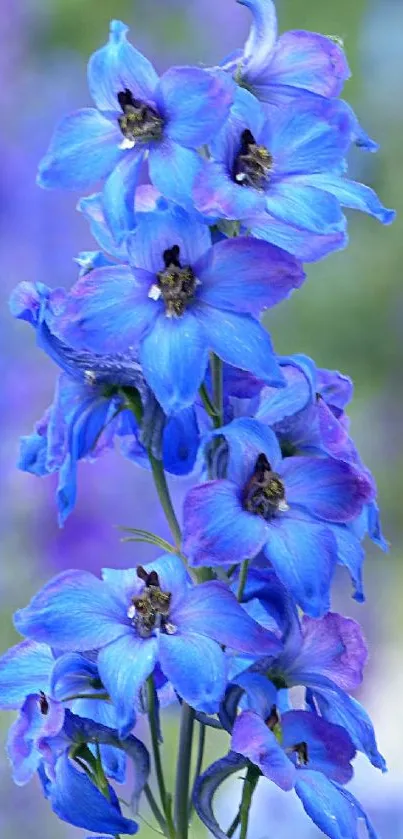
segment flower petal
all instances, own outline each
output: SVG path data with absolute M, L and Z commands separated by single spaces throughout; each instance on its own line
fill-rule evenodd
M 103 208 L 106 222 L 115 242 L 119 245 L 134 225 L 134 196 L 139 179 L 140 171 L 144 157 L 144 152 L 140 146 L 134 149 L 119 162 L 107 179 L 103 189 L 102 198 Z
M 109 728 L 116 729 L 118 726 L 118 720 L 115 707 L 109 702 L 104 700 L 84 699 L 79 699 L 74 702 L 73 707 L 74 714 L 87 719 L 91 719 Z M 127 761 L 125 752 L 112 746 L 103 744 L 99 746 L 102 762 L 106 775 L 119 783 L 124 783 L 126 775 L 126 765 Z M 91 750 L 95 753 L 95 747 L 90 746 Z
M 293 254 L 303 262 L 314 262 L 334 251 L 344 248 L 348 243 L 346 225 L 337 232 L 318 235 L 283 222 L 266 213 L 247 218 L 244 223 L 246 228 L 256 237 L 268 241 Z
M 113 237 L 110 228 L 106 222 L 103 202 L 102 197 L 102 193 L 93 193 L 95 194 L 80 199 L 77 205 L 77 210 L 82 213 L 89 223 L 91 232 L 100 247 L 107 253 L 119 260 L 124 260 L 126 255 L 124 246 L 118 246 Z M 126 222 L 130 227 L 134 226 L 134 205 L 132 211 L 133 219 L 127 219 Z M 123 159 L 125 166 L 129 160 L 128 156 Z M 120 164 L 117 165 L 116 172 L 120 170 Z M 94 267 L 102 267 L 98 265 Z
M 146 379 L 166 414 L 173 414 L 193 404 L 205 373 L 208 360 L 208 349 L 204 332 L 198 320 L 190 310 L 179 317 L 169 317 L 164 313 L 158 316 L 153 327 L 143 340 L 140 349 L 140 359 Z
M 63 755 L 56 764 L 56 778 L 54 782 L 46 784 L 46 794 L 49 799 L 53 810 L 60 819 L 73 825 L 96 833 L 103 832 L 114 835 L 121 833 L 135 834 L 139 828 L 136 822 L 126 818 L 121 814 L 114 792 L 110 786 L 110 799 L 100 792 L 87 775 L 75 768 L 66 755 Z
M 228 116 L 236 88 L 230 76 L 222 70 L 206 70 L 194 67 L 172 67 L 161 77 L 157 93 L 166 122 L 165 132 L 170 139 L 182 146 L 195 149 L 207 143 L 221 128 Z
M 196 178 L 203 166 L 203 161 L 201 157 L 196 151 L 186 148 L 167 138 L 161 142 L 152 146 L 149 151 L 149 174 L 152 184 L 167 198 L 192 212 L 194 208 L 192 196 L 192 188 Z
M 295 745 L 303 742 L 307 744 L 309 770 L 318 771 L 330 778 L 340 783 L 349 783 L 354 773 L 350 762 L 355 756 L 356 750 L 348 733 L 340 725 L 335 725 L 308 711 L 291 711 L 284 714 L 281 721 L 283 737 L 283 747 L 291 751 Z M 300 768 L 304 771 L 304 765 Z
M 200 436 L 194 406 L 183 410 L 167 419 L 164 427 L 163 438 L 163 457 L 164 467 L 168 472 L 178 475 L 186 475 L 191 472 L 195 464 L 200 440 Z
M 211 249 L 211 236 L 207 225 L 190 216 L 186 211 L 176 205 L 168 204 L 165 208 L 160 208 L 153 212 L 142 212 L 137 214 L 135 228 L 127 241 L 129 259 L 134 268 L 141 268 L 155 274 L 165 268 L 163 255 L 166 250 L 171 250 L 174 245 L 179 246 L 179 257 L 181 264 L 193 266 L 200 257 Z
M 343 206 L 361 211 L 371 215 L 385 225 L 391 224 L 394 220 L 396 216 L 396 212 L 383 206 L 375 192 L 369 187 L 360 183 L 339 176 L 326 173 L 318 173 L 305 176 L 297 176 L 294 180 L 300 183 L 305 183 L 333 195 L 340 203 Z
M 0 659 L 0 709 L 5 710 L 17 709 L 21 707 L 27 695 L 40 692 L 48 693 L 52 669 L 54 662 L 54 657 L 51 650 L 47 645 L 28 640 L 24 641 L 10 648 Z
M 247 765 L 246 759 L 241 755 L 231 752 L 229 754 L 214 763 L 201 775 L 196 780 L 193 796 L 193 801 L 197 814 L 203 823 L 216 839 L 227 839 L 227 834 L 220 828 L 213 811 L 212 806 L 213 798 L 218 788 L 229 776 L 242 769 Z
M 206 565 L 229 565 L 255 556 L 263 546 L 267 537 L 267 526 L 262 519 L 244 511 L 241 504 L 238 489 L 234 483 L 226 480 L 220 480 L 202 484 L 191 489 L 186 497 L 184 505 L 184 534 L 183 549 L 191 565 L 195 567 Z
M 265 210 L 265 193 L 253 188 L 237 184 L 230 176 L 225 165 L 221 163 L 211 162 L 203 162 L 194 180 L 192 196 L 196 207 L 204 216 L 212 218 L 239 219 L 244 219 L 256 214 Z
M 305 771 L 298 775 L 298 780 L 295 787 L 295 791 L 300 799 L 307 814 L 318 827 L 331 839 L 358 839 L 359 834 L 357 824 L 358 818 L 364 818 L 367 827 L 369 839 L 377 839 L 377 836 L 361 807 L 353 796 L 346 790 L 333 783 L 319 772 L 311 771 Z
M 265 454 L 273 471 L 276 470 L 282 459 L 280 445 L 272 429 L 249 417 L 240 417 L 211 433 L 207 440 L 207 444 L 214 438 L 219 438 L 223 437 L 228 445 L 228 455 L 225 467 L 227 478 L 237 484 L 241 491 L 249 480 L 255 468 L 257 460 L 260 454 Z
M 270 655 L 275 654 L 280 650 L 280 645 L 276 637 L 270 632 L 264 629 L 250 617 L 238 602 L 235 596 L 225 584 L 217 581 L 209 581 L 192 588 L 176 610 L 172 612 L 172 622 L 177 625 L 181 632 L 194 632 L 213 639 L 218 643 L 240 652 L 251 653 L 258 655 Z
M 98 656 L 98 666 L 101 679 L 115 706 L 119 735 L 123 738 L 129 734 L 135 722 L 135 701 L 141 687 L 153 670 L 157 660 L 158 650 L 158 641 L 156 637 L 144 638 L 137 636 L 135 631 L 133 627 L 128 633 L 102 649 Z
M 267 65 L 275 44 L 277 36 L 277 19 L 275 5 L 271 0 L 238 0 L 239 3 L 249 8 L 253 16 L 250 32 L 244 47 L 244 61 L 246 65 L 248 78 L 260 73 Z
M 129 89 L 134 98 L 152 104 L 154 100 L 154 91 L 158 81 L 158 77 L 151 63 L 127 41 L 126 35 L 129 28 L 123 23 L 117 20 L 113 20 L 110 25 L 110 31 L 109 42 L 91 56 L 88 66 L 88 79 L 89 89 L 96 105 L 102 111 L 120 111 L 117 95 L 120 92 Z
M 295 514 L 287 513 L 273 519 L 267 529 L 268 539 L 264 549 L 265 554 L 272 564 L 279 578 L 290 591 L 301 608 L 312 617 L 320 617 L 330 609 L 330 588 L 337 558 L 335 539 L 330 530 L 323 526 L 308 519 L 296 518 Z
M 340 226 L 343 222 L 342 212 L 338 200 L 328 193 L 316 188 L 302 185 L 298 182 L 294 183 L 292 179 L 285 179 L 272 186 L 266 196 L 266 208 L 269 213 L 281 221 L 314 233 L 324 234 L 338 231 Z
M 301 265 L 289 254 L 267 243 L 248 237 L 240 237 L 222 241 L 214 245 L 207 263 L 200 271 L 195 270 L 201 282 L 200 297 L 204 302 L 216 307 L 259 316 L 262 310 L 273 306 L 288 296 L 294 288 L 298 288 L 303 283 L 305 276 Z
M 121 606 L 107 586 L 90 572 L 74 570 L 61 573 L 50 581 L 32 599 L 30 605 L 16 612 L 14 618 L 14 623 L 17 630 L 36 641 L 46 643 L 60 650 L 82 651 L 99 648 L 122 635 L 127 628 L 125 624 L 126 618 Z
M 252 711 L 244 711 L 237 718 L 234 725 L 231 742 L 231 748 L 236 752 L 242 754 L 254 763 L 268 779 L 272 781 L 285 791 L 293 789 L 297 776 L 295 767 L 284 751 L 273 733 L 267 726 L 264 720 Z
M 119 147 L 121 136 L 118 126 L 104 117 L 95 109 L 87 108 L 73 113 L 63 119 L 56 129 L 46 155 L 40 163 L 38 173 L 38 184 L 44 188 L 88 189 L 98 181 L 108 176 L 124 153 Z
M 283 386 L 284 380 L 273 350 L 270 337 L 264 328 L 254 319 L 248 315 L 216 309 L 200 302 L 193 309 L 197 314 L 198 321 L 203 327 L 206 341 L 210 349 L 214 352 L 224 361 L 231 365 L 250 372 L 263 381 L 276 386 Z
M 95 270 L 81 278 L 72 289 L 59 326 L 60 333 L 65 340 L 74 345 L 88 348 L 100 353 L 114 353 L 127 352 L 130 346 L 137 344 L 146 329 L 151 326 L 159 310 L 159 305 L 148 297 L 148 292 L 154 282 L 155 276 L 138 268 L 134 274 L 127 266 L 119 265 Z
M 363 676 L 363 669 L 367 661 L 368 653 L 360 625 L 355 621 L 335 613 L 329 613 L 319 620 L 315 620 L 305 615 L 302 620 L 302 645 L 297 656 L 289 667 L 289 671 L 295 684 L 306 684 L 306 676 L 309 672 L 309 682 L 311 686 L 314 682 L 315 673 L 326 676 L 344 690 L 348 692 L 354 691 L 362 682 Z
M 180 601 L 186 593 L 190 581 L 190 577 L 181 559 L 175 554 L 164 554 L 156 559 L 143 565 L 147 573 L 156 572 L 163 590 L 171 593 L 173 606 Z M 102 572 L 102 578 L 113 590 L 116 595 L 126 607 L 130 604 L 131 598 L 135 595 L 140 595 L 144 588 L 144 582 L 138 577 L 137 568 L 124 570 L 105 568 Z
M 295 504 L 303 506 L 313 515 L 325 521 L 341 523 L 354 519 L 360 513 L 365 502 L 371 499 L 372 488 L 364 474 L 348 464 L 331 458 L 290 457 L 284 459 L 281 465 L 280 471 L 285 483 L 287 500 L 291 504 Z
M 226 683 L 226 663 L 224 654 L 219 645 L 210 638 L 188 631 L 182 632 L 182 627 L 180 633 L 172 635 L 160 634 L 160 665 L 165 675 L 172 683 L 179 696 L 194 708 L 209 713 L 216 713 L 225 691 Z
M 279 38 L 273 51 L 268 72 L 271 84 L 287 85 L 305 89 L 326 97 L 337 97 L 341 93 L 344 83 L 351 75 L 343 49 L 335 40 L 316 33 L 302 30 L 284 32 Z

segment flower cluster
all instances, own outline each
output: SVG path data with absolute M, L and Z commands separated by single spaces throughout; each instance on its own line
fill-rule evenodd
M 331 611 L 331 587 L 337 564 L 347 568 L 355 599 L 363 601 L 363 540 L 367 536 L 384 549 L 373 478 L 350 437 L 346 408 L 353 394 L 350 378 L 319 367 L 306 355 L 278 356 L 260 319 L 263 312 L 286 298 L 305 281 L 302 261 L 315 261 L 347 243 L 345 207 L 362 210 L 386 224 L 394 219 L 370 188 L 348 179 L 346 157 L 353 144 L 372 152 L 377 148 L 340 95 L 349 71 L 342 47 L 336 40 L 300 30 L 278 36 L 272 0 L 239 0 L 253 15 L 246 46 L 216 67 L 172 67 L 159 78 L 150 62 L 127 41 L 127 26 L 113 20 L 108 43 L 91 57 L 88 67 L 89 89 L 95 105 L 67 116 L 57 128 L 38 172 L 42 187 L 100 191 L 80 199 L 78 207 L 88 221 L 98 248 L 78 255 L 78 277 L 70 291 L 22 281 L 11 296 L 11 313 L 34 327 L 38 344 L 61 368 L 54 399 L 31 435 L 21 439 L 20 468 L 38 475 L 58 474 L 57 505 L 61 525 L 75 506 L 79 460 L 96 458 L 117 441 L 124 456 L 152 471 L 161 503 L 171 527 L 174 544 L 144 530 L 133 528 L 131 538 L 158 546 L 162 555 L 152 563 L 137 557 L 131 570 L 104 569 L 100 577 L 75 569 L 56 576 L 15 615 L 15 627 L 25 639 L 2 657 L 0 668 L 0 707 L 20 712 L 9 733 L 7 748 L 16 784 L 24 784 L 38 771 L 45 796 L 59 818 L 97 834 L 136 833 L 138 824 L 124 813 L 111 781 L 124 782 L 128 756 L 134 764 L 133 811 L 144 796 L 167 839 L 186 839 L 188 834 L 191 751 L 195 719 L 202 731 L 191 803 L 216 839 L 232 835 L 240 824 L 245 839 L 252 794 L 262 774 L 285 791 L 295 791 L 310 818 L 330 839 L 356 839 L 361 819 L 372 839 L 376 835 L 365 813 L 347 788 L 356 751 L 363 752 L 375 767 L 386 770 L 369 717 L 351 693 L 360 685 L 368 652 L 358 624 Z M 182 709 L 174 812 L 161 758 L 160 708 L 178 703 Z M 212 796 L 227 776 L 244 772 L 241 806 L 227 835 L 217 823 Z M 209 727 L 229 732 L 228 754 L 203 768 L 203 737 Z M 165 473 L 192 477 L 180 527 L 169 493 Z M 146 746 L 132 733 L 138 717 L 148 715 L 160 802 L 149 785 L 150 758 Z

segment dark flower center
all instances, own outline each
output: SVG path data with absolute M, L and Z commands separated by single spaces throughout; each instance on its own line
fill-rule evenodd
M 264 189 L 268 186 L 273 163 L 273 158 L 269 150 L 264 146 L 257 144 L 253 135 L 249 129 L 245 129 L 241 135 L 241 145 L 240 150 L 235 160 L 233 172 L 233 179 L 238 185 L 252 187 L 256 189 Z
M 39 708 L 42 715 L 46 716 L 49 712 L 49 703 L 47 698 L 44 692 L 40 690 L 39 699 Z
M 134 98 L 130 90 L 126 88 L 125 90 L 118 93 L 118 99 L 123 115 L 118 117 L 118 121 L 120 129 L 125 140 L 123 144 L 125 148 L 130 148 L 134 146 L 136 142 L 146 142 L 159 139 L 162 133 L 163 121 L 156 111 L 150 106 L 143 102 Z
M 243 501 L 244 510 L 260 516 L 266 520 L 270 520 L 279 510 L 283 511 L 288 510 L 285 499 L 285 488 L 278 474 L 272 471 L 266 456 L 263 453 L 258 456 L 253 474 L 244 488 Z
M 181 316 L 184 312 L 189 302 L 194 296 L 196 288 L 199 283 L 192 269 L 189 265 L 182 266 L 179 258 L 180 254 L 180 250 L 179 246 L 175 244 L 172 248 L 165 250 L 163 254 L 165 269 L 157 273 L 157 282 L 152 287 L 149 294 L 150 297 L 157 300 L 162 296 L 166 307 L 166 312 L 168 316 Z
M 174 634 L 176 631 L 176 627 L 168 621 L 171 601 L 171 593 L 162 591 L 160 585 L 158 575 L 154 570 L 149 573 L 140 565 L 137 569 L 137 576 L 145 582 L 145 587 L 141 595 L 133 597 L 127 614 L 140 637 L 145 638 L 150 637 L 155 629 L 159 629 L 168 634 Z
M 306 742 L 300 742 L 290 747 L 285 751 L 296 754 L 296 758 L 297 766 L 301 767 L 307 765 L 309 761 L 308 746 Z

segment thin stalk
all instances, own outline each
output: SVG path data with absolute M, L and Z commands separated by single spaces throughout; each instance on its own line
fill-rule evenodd
M 206 387 L 204 382 L 199 389 L 199 393 L 205 409 L 207 413 L 213 421 L 215 428 L 219 428 L 221 423 L 219 414 L 209 395 Z
M 198 778 L 201 773 L 203 761 L 205 744 L 206 736 L 206 728 L 203 723 L 199 722 L 198 725 L 199 729 L 199 733 L 197 755 L 194 777 L 192 791 L 194 788 Z M 193 807 L 193 794 L 189 807 L 189 821 L 192 815 Z
M 158 496 L 174 539 L 176 547 L 180 549 L 182 537 L 180 528 L 172 502 L 169 490 L 167 483 L 162 461 L 156 459 L 150 450 L 148 450 L 148 455 L 150 462 L 153 477 Z
M 239 839 L 247 839 L 248 826 L 250 810 L 254 791 L 256 787 L 259 777 L 259 772 L 254 766 L 250 766 L 247 771 L 247 774 L 244 783 L 243 791 L 239 814 L 240 814 L 240 819 L 241 827 Z
M 167 824 L 162 814 L 153 794 L 149 784 L 146 784 L 144 788 L 144 792 L 151 811 L 154 817 L 158 823 L 164 835 L 167 835 Z
M 240 811 L 238 811 L 231 825 L 227 831 L 227 837 L 232 837 L 240 823 Z
M 241 568 L 239 578 L 237 596 L 238 601 L 241 602 L 242 600 L 246 583 L 249 564 L 249 560 L 244 560 L 241 565 Z
M 183 702 L 181 710 L 180 732 L 176 780 L 175 811 L 176 835 L 176 839 L 188 839 L 188 828 L 189 824 L 188 807 L 192 746 L 193 731 L 195 718 L 195 711 L 187 703 Z
M 223 370 L 222 361 L 214 354 L 212 353 L 210 363 L 212 384 L 213 400 L 215 408 L 219 421 L 217 427 L 220 427 L 223 423 Z
M 175 831 L 171 816 L 170 799 L 166 789 L 162 764 L 156 718 L 155 690 L 153 678 L 151 675 L 147 680 L 148 702 L 148 714 L 152 749 L 156 776 L 162 807 L 166 820 L 168 833 L 167 834 L 171 839 L 175 839 Z

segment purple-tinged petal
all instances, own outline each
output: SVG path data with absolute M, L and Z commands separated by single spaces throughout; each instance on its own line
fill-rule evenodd
M 322 190 L 296 182 L 291 177 L 275 183 L 266 195 L 266 208 L 268 213 L 281 221 L 317 234 L 324 234 L 338 231 L 343 221 L 343 216 L 338 200 L 327 192 Z
M 179 317 L 169 317 L 164 313 L 158 316 L 153 327 L 142 341 L 140 349 L 140 359 L 146 380 L 166 414 L 173 414 L 193 404 L 204 377 L 208 361 L 208 347 L 204 330 L 192 311 L 189 310 Z
M 267 213 L 247 217 L 244 223 L 245 227 L 256 237 L 268 241 L 293 254 L 303 262 L 314 262 L 334 251 L 346 247 L 348 240 L 346 229 L 346 225 L 339 231 L 323 235 L 318 235 L 280 221 Z
M 276 470 L 282 459 L 280 446 L 274 432 L 268 427 L 250 417 L 241 417 L 212 432 L 208 440 L 224 437 L 228 447 L 228 454 L 226 466 L 226 477 L 231 481 L 235 482 L 242 491 L 245 485 L 249 480 L 254 471 L 259 454 L 265 454 L 273 471 Z
M 51 650 L 47 645 L 28 640 L 24 641 L 10 648 L 0 659 L 0 709 L 5 710 L 17 709 L 21 707 L 27 695 L 41 692 L 48 693 L 54 658 Z
M 331 779 L 340 783 L 348 783 L 353 775 L 353 769 L 350 762 L 356 754 L 356 750 L 348 733 L 340 725 L 335 725 L 308 711 L 289 711 L 282 718 L 283 747 L 290 750 L 297 744 L 303 742 L 307 743 L 308 758 L 307 769 L 315 771 L 319 771 Z M 303 764 L 300 769 L 305 771 Z
M 135 720 L 135 701 L 141 687 L 153 670 L 158 657 L 158 641 L 156 637 L 144 638 L 138 637 L 133 628 L 127 634 L 102 649 L 98 656 L 98 665 L 100 677 L 115 706 L 119 733 L 121 737 L 126 737 L 133 727 Z
M 102 112 L 120 111 L 117 94 L 128 88 L 134 98 L 152 104 L 154 100 L 154 91 L 158 83 L 158 77 L 151 63 L 127 41 L 126 35 L 129 27 L 117 20 L 113 20 L 110 25 L 109 42 L 91 56 L 88 66 L 88 79 L 89 89 L 96 105 Z
M 73 113 L 62 120 L 54 134 L 47 153 L 40 163 L 38 173 L 38 184 L 44 188 L 87 189 L 109 175 L 124 153 L 119 147 L 121 133 L 117 124 L 115 125 L 94 109 L 87 108 Z
M 244 711 L 236 719 L 232 733 L 231 748 L 236 752 L 242 754 L 258 766 L 264 775 L 285 791 L 293 789 L 297 776 L 296 769 L 286 754 L 273 733 L 267 726 L 264 720 L 252 711 Z
M 287 501 L 291 504 L 301 505 L 313 515 L 325 521 L 340 523 L 352 520 L 360 513 L 365 502 L 370 500 L 373 490 L 364 474 L 346 463 L 330 458 L 292 457 L 284 459 L 281 465 L 280 472 L 285 484 Z
M 196 781 L 193 796 L 193 801 L 196 812 L 203 823 L 216 839 L 227 839 L 227 834 L 219 826 L 214 814 L 212 806 L 213 798 L 219 787 L 225 780 L 233 774 L 245 768 L 247 764 L 246 760 L 243 756 L 230 751 L 229 754 L 212 764 Z
M 262 519 L 244 511 L 241 503 L 237 486 L 228 480 L 206 482 L 191 489 L 186 497 L 184 505 L 184 536 L 183 549 L 191 565 L 195 567 L 206 565 L 230 565 L 256 555 L 263 546 L 267 538 L 267 525 Z
M 66 754 L 57 761 L 55 782 L 45 782 L 46 794 L 50 801 L 53 810 L 60 819 L 78 827 L 97 833 L 103 831 L 113 835 L 122 833 L 135 834 L 139 826 L 132 820 L 126 818 L 121 814 L 116 796 L 113 789 L 109 786 L 109 797 L 105 796 L 93 783 L 87 775 L 77 769 L 70 761 Z
M 113 704 L 104 700 L 84 699 L 80 699 L 75 701 L 72 707 L 74 714 L 84 718 L 93 720 L 109 728 L 114 729 L 118 728 L 118 720 L 115 708 Z M 99 746 L 102 762 L 106 775 L 119 783 L 124 783 L 126 776 L 126 765 L 127 761 L 125 752 L 110 745 L 103 744 Z M 91 750 L 95 753 L 95 748 L 90 746 Z
M 292 179 L 293 183 L 304 184 L 325 191 L 334 196 L 341 205 L 353 209 L 370 214 L 385 225 L 391 224 L 394 220 L 396 216 L 396 212 L 383 206 L 375 192 L 369 187 L 360 183 L 339 176 L 326 173 L 317 173 L 319 174 L 302 175 Z
M 92 271 L 80 279 L 71 291 L 67 305 L 60 322 L 60 335 L 69 343 L 101 353 L 113 353 L 126 352 L 131 347 L 139 342 L 145 330 L 151 326 L 160 309 L 158 303 L 147 296 L 155 277 L 148 272 L 138 268 L 134 274 L 127 266 L 119 265 Z
M 346 692 L 354 691 L 361 683 L 363 678 L 363 669 L 367 661 L 368 653 L 361 628 L 357 622 L 336 613 L 329 613 L 319 620 L 315 620 L 305 615 L 302 620 L 302 645 L 289 670 L 295 684 L 305 684 L 307 673 L 311 687 L 314 682 L 315 674 L 323 675 L 330 679 Z
M 228 116 L 236 88 L 230 76 L 221 70 L 206 70 L 194 67 L 172 67 L 161 77 L 157 91 L 161 111 L 166 120 L 165 133 L 170 139 L 182 146 L 195 149 L 207 142 L 220 130 Z
M 225 584 L 217 581 L 211 581 L 199 585 L 192 588 L 177 609 L 172 612 L 172 622 L 179 627 L 180 632 L 194 632 L 213 639 L 220 644 L 240 652 L 250 653 L 258 655 L 270 655 L 278 653 L 281 646 L 278 640 L 273 634 L 262 627 L 251 618 L 237 601 L 235 596 Z
M 171 250 L 175 244 L 179 247 L 179 259 L 182 265 L 190 265 L 192 268 L 199 258 L 211 249 L 211 236 L 207 225 L 189 216 L 186 211 L 175 205 L 169 205 L 165 208 L 152 212 L 137 213 L 136 226 L 127 241 L 127 248 L 130 262 L 136 268 L 141 268 L 153 274 L 163 270 L 165 266 L 163 255 L 166 250 Z
M 194 208 L 192 196 L 192 188 L 196 178 L 203 167 L 203 161 L 201 157 L 196 151 L 186 148 L 167 138 L 151 147 L 149 151 L 149 174 L 152 184 L 167 198 L 192 212 Z
M 204 162 L 201 167 L 195 179 L 192 194 L 196 208 L 205 216 L 211 218 L 244 219 L 264 211 L 266 205 L 264 192 L 238 184 L 229 176 L 226 166 L 222 163 L 210 162 Z
M 308 406 L 314 398 L 316 381 L 314 365 L 308 357 L 300 355 L 288 358 L 280 359 L 280 364 L 286 383 L 285 388 L 271 388 L 267 386 L 262 389 L 259 396 L 259 406 L 255 414 L 256 418 L 270 426 L 274 425 L 294 416 Z
M 278 576 L 294 597 L 297 603 L 306 613 L 315 618 L 320 617 L 330 609 L 330 589 L 337 559 L 336 544 L 332 531 L 322 525 L 302 516 L 298 517 L 295 512 L 290 512 L 273 519 L 267 529 L 268 537 L 264 550 L 266 556 L 273 566 Z
M 139 180 L 141 167 L 144 157 L 144 151 L 141 147 L 135 148 L 119 162 L 107 179 L 103 189 L 102 198 L 105 220 L 113 237 L 115 242 L 119 245 L 134 225 L 134 202 L 133 198 Z
M 274 171 L 277 178 L 282 175 L 286 176 L 340 169 L 344 168 L 344 157 L 350 146 L 353 118 L 351 110 L 343 101 L 335 99 L 327 100 L 317 96 L 313 103 L 310 97 L 306 101 L 303 96 L 280 113 L 275 123 L 270 149 L 274 159 Z
M 216 713 L 224 694 L 227 680 L 225 655 L 218 644 L 210 638 L 188 631 L 183 632 L 181 626 L 180 633 L 170 635 L 161 633 L 160 640 L 159 660 L 163 672 L 170 681 L 181 698 L 193 707 L 207 713 Z
M 376 834 L 360 805 L 350 793 L 329 780 L 319 772 L 305 771 L 298 775 L 295 791 L 300 799 L 307 814 L 318 827 L 331 839 L 358 839 L 359 835 L 357 822 L 359 818 L 363 818 L 366 823 L 369 839 L 377 839 Z
M 363 752 L 374 766 L 383 772 L 387 771 L 386 762 L 378 749 L 374 729 L 370 717 L 360 703 L 355 699 L 347 694 L 334 683 L 326 677 L 315 674 L 311 684 L 307 683 L 307 687 L 312 687 L 317 705 L 322 716 L 329 721 L 344 728 L 350 736 L 357 750 Z
M 270 337 L 264 328 L 251 316 L 214 308 L 200 302 L 192 309 L 197 315 L 198 321 L 203 327 L 209 348 L 228 364 L 250 372 L 262 381 L 277 386 L 281 386 L 285 383 L 273 350 Z
M 125 615 L 122 611 L 122 607 L 108 587 L 90 572 L 75 570 L 70 570 L 59 574 L 43 587 L 32 599 L 30 605 L 16 612 L 14 618 L 14 623 L 17 630 L 36 641 L 46 643 L 60 650 L 82 651 L 99 648 L 122 635 L 127 628 Z
M 329 370 L 322 368 L 317 368 L 318 391 L 326 403 L 341 410 L 350 402 L 353 396 L 354 387 L 351 378 L 337 371 Z
M 266 68 L 276 43 L 277 33 L 277 19 L 275 5 L 271 0 L 238 0 L 239 3 L 249 8 L 253 16 L 250 32 L 244 47 L 244 53 L 243 57 L 247 70 L 247 76 L 253 76 L 259 73 Z
M 258 316 L 262 310 L 273 306 L 290 295 L 293 289 L 300 287 L 305 278 L 302 266 L 289 254 L 267 243 L 247 237 L 240 237 L 235 239 L 228 239 L 218 243 L 212 248 L 207 264 L 200 270 L 195 266 L 196 273 L 201 282 L 199 297 L 205 302 L 215 307 Z
M 118 246 L 113 237 L 106 221 L 102 197 L 102 193 L 97 193 L 80 199 L 77 205 L 77 210 L 82 213 L 89 223 L 91 232 L 99 245 L 105 252 L 111 255 L 116 259 L 123 261 L 126 256 L 125 244 Z M 127 224 L 134 227 L 134 206 L 132 210 L 133 222 L 131 223 L 127 218 Z M 124 161 L 126 166 L 129 158 L 125 156 Z M 119 164 L 116 170 L 119 171 Z M 93 266 L 97 268 L 102 266 Z
M 61 703 L 38 693 L 28 695 L 17 718 L 10 728 L 7 741 L 7 753 L 13 768 L 13 778 L 15 783 L 20 786 L 25 785 L 30 780 L 37 770 L 42 758 L 41 741 L 48 737 L 52 738 L 60 733 L 64 722 L 65 710 Z
M 284 32 L 279 38 L 273 51 L 268 72 L 271 84 L 287 85 L 311 91 L 325 97 L 336 97 L 340 95 L 344 83 L 350 76 L 350 72 L 343 49 L 339 45 L 335 40 L 316 33 L 302 30 Z
M 233 105 L 226 123 L 222 130 L 214 137 L 209 145 L 211 156 L 217 162 L 225 164 L 228 176 L 232 177 L 234 164 L 241 147 L 241 134 L 248 127 L 256 141 L 270 147 L 271 129 L 271 124 L 268 120 L 265 110 L 255 97 L 246 89 L 238 87 Z M 245 191 L 245 186 L 239 188 Z
M 233 680 L 235 684 L 242 688 L 245 693 L 245 703 L 248 710 L 252 711 L 265 720 L 269 717 L 273 706 L 278 705 L 278 692 L 273 683 L 267 678 L 260 673 L 246 670 Z
M 364 602 L 365 598 L 363 586 L 362 569 L 365 557 L 365 552 L 360 541 L 355 534 L 348 526 L 342 525 L 332 525 L 330 528 L 335 536 L 337 544 L 337 549 L 338 563 L 346 567 L 350 575 L 352 582 L 354 591 L 352 596 L 358 602 Z

